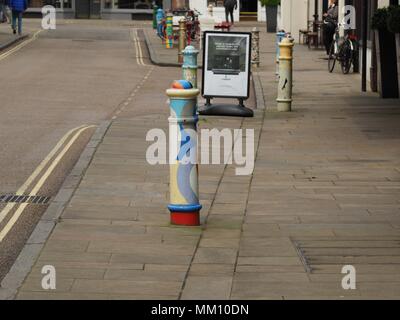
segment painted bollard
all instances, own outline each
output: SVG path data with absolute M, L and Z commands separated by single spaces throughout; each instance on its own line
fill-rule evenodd
M 282 40 L 286 35 L 286 33 L 282 30 L 281 30 L 276 33 L 276 75 L 280 74 L 279 73 L 279 63 L 280 47 L 279 45 Z
M 157 29 L 157 20 L 158 6 L 155 4 L 154 3 L 153 10 L 153 29 Z
M 259 54 L 259 31 L 255 26 L 252 31 L 252 38 L 251 43 L 252 41 L 251 50 L 251 62 L 253 66 L 258 67 L 259 67 L 260 63 Z
M 186 22 L 185 18 L 182 18 L 179 22 L 179 30 L 178 49 L 178 63 L 183 63 L 183 51 L 186 45 Z
M 292 74 L 293 54 L 293 48 L 294 44 L 289 38 L 285 38 L 280 42 L 279 71 L 279 79 L 278 90 L 277 107 L 278 111 L 286 112 L 291 111 L 292 97 L 292 82 L 293 78 Z
M 173 48 L 173 26 L 173 17 L 171 13 L 168 13 L 166 17 L 166 48 L 171 49 Z
M 200 91 L 193 87 L 187 80 L 174 81 L 173 88 L 167 90 L 166 93 L 169 98 L 170 104 L 169 131 L 169 152 L 170 174 L 170 203 L 168 206 L 171 224 L 177 225 L 196 226 L 200 225 L 200 210 L 202 207 L 199 202 L 198 174 L 197 153 L 197 124 L 198 120 L 197 111 L 197 97 Z
M 156 15 L 157 25 L 157 33 L 159 37 L 163 38 L 163 26 L 162 21 L 164 18 L 164 12 L 160 7 L 157 11 L 157 17 Z
M 183 79 L 188 81 L 192 84 L 193 88 L 197 88 L 198 87 L 197 82 L 197 69 L 198 71 L 197 59 L 199 52 L 200 51 L 196 50 L 193 46 L 187 46 L 183 51 L 183 63 L 182 67 Z

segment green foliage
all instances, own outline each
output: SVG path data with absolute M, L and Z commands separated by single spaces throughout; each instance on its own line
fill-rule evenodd
M 387 26 L 388 30 L 392 32 L 393 33 L 400 33 L 400 6 L 392 6 L 389 11 L 388 13 Z
M 375 30 L 387 30 L 387 23 L 388 15 L 389 11 L 388 8 L 379 8 L 381 9 L 377 9 L 372 17 L 371 22 L 371 28 Z
M 281 0 L 260 0 L 261 5 L 264 6 L 276 6 L 280 5 Z

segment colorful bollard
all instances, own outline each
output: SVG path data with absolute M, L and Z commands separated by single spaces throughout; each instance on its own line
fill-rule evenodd
M 282 30 L 281 30 L 276 33 L 276 75 L 279 75 L 279 61 L 280 49 L 279 45 L 282 40 L 286 35 L 286 33 Z
M 199 202 L 198 174 L 197 153 L 197 124 L 198 120 L 197 111 L 197 97 L 199 93 L 198 89 L 192 87 L 191 83 L 183 80 L 173 82 L 173 88 L 165 90 L 170 102 L 169 133 L 170 190 L 170 203 L 168 206 L 171 224 L 177 225 L 194 226 L 200 225 L 200 211 L 202 207 Z
M 183 63 L 183 51 L 186 45 L 186 20 L 185 18 L 181 18 L 181 19 L 179 22 L 179 30 L 178 49 L 178 63 Z
M 279 45 L 280 46 L 279 67 L 279 79 L 278 90 L 277 107 L 278 111 L 285 112 L 291 111 L 292 97 L 292 92 L 293 74 L 292 70 L 293 60 L 293 49 L 294 43 L 288 38 L 284 38 Z
M 193 46 L 187 46 L 183 51 L 183 63 L 182 67 L 183 79 L 184 79 L 188 81 L 192 84 L 193 88 L 197 88 L 198 87 L 197 82 L 197 69 L 198 71 L 197 59 L 199 52 L 200 51 L 196 50 Z
M 174 41 L 173 32 L 173 17 L 171 13 L 168 13 L 166 17 L 166 48 L 168 49 L 172 49 L 173 47 L 173 39 Z
M 155 4 L 154 3 L 153 10 L 153 29 L 157 29 L 157 24 L 158 26 L 157 20 L 158 6 Z
M 251 44 L 251 60 L 252 66 L 257 67 L 261 66 L 260 65 L 259 44 L 260 34 L 259 36 L 259 31 L 255 26 L 252 31 Z
M 159 37 L 163 38 L 163 28 L 162 21 L 164 17 L 164 12 L 160 7 L 157 11 L 156 19 L 157 21 L 157 33 Z

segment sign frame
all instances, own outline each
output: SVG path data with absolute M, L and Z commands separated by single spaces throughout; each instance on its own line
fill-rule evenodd
M 211 30 L 209 31 L 205 31 L 203 37 L 203 55 L 202 82 L 201 95 L 205 98 L 209 99 L 214 98 L 226 98 L 246 100 L 249 98 L 250 94 L 251 65 L 251 41 L 252 36 L 251 32 L 235 32 L 219 31 Z M 205 86 L 204 84 L 205 78 L 205 74 L 207 70 L 208 66 L 208 61 L 206 58 L 206 51 L 209 52 L 207 47 L 208 43 L 208 35 L 215 34 L 219 36 L 227 35 L 229 36 L 238 35 L 242 35 L 248 37 L 248 41 L 246 50 L 248 54 L 246 61 L 247 65 L 247 80 L 246 95 L 242 96 L 234 95 L 211 95 L 205 94 L 204 90 Z

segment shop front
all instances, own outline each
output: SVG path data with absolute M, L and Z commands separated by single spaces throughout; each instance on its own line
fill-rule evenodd
M 126 19 L 130 20 L 135 19 L 151 19 L 152 15 L 153 2 L 161 5 L 162 1 L 146 0 L 28 0 L 29 7 L 27 11 L 28 16 L 41 16 L 41 8 L 46 5 L 53 5 L 56 9 L 58 19 L 59 18 L 64 18 L 101 19 Z

